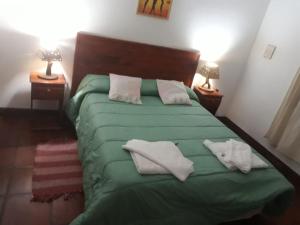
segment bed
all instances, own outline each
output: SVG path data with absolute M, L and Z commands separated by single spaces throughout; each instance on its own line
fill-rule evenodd
M 74 65 L 74 74 L 71 93 L 72 97 L 67 105 L 67 113 L 76 128 L 79 146 L 79 156 L 82 163 L 84 176 L 85 211 L 73 221 L 71 225 L 169 225 L 184 224 L 189 225 L 204 224 L 211 225 L 239 218 L 251 212 L 260 210 L 268 214 L 277 214 L 282 212 L 288 207 L 294 191 L 293 187 L 269 162 L 256 152 L 270 166 L 266 169 L 254 170 L 246 175 L 236 171 L 228 171 L 202 144 L 204 139 L 220 141 L 231 138 L 241 140 L 236 134 L 226 127 L 198 103 L 196 94 L 187 87 L 187 91 L 192 101 L 192 106 L 175 105 L 171 106 L 163 105 L 159 98 L 155 78 L 181 80 L 187 85 L 191 84 L 197 65 L 199 53 L 192 51 L 185 51 L 95 36 L 83 33 L 78 33 Z M 170 175 L 140 175 L 137 171 L 129 153 L 123 150 L 121 146 L 133 138 L 151 141 L 167 140 L 176 142 L 184 155 L 194 162 L 194 172 L 185 182 L 181 182 Z M 143 77 L 142 88 L 142 105 L 135 105 L 108 100 L 109 78 L 105 75 L 110 72 Z

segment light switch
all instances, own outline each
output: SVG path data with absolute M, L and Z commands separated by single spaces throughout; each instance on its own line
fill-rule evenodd
M 269 44 L 266 48 L 264 54 L 264 58 L 268 59 L 272 59 L 274 53 L 276 49 L 276 46 L 272 45 Z

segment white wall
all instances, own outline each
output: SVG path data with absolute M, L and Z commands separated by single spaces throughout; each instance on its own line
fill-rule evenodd
M 127 0 L 52 0 L 51 2 L 44 0 L 1 0 L 0 5 L 0 107 L 11 107 L 24 108 L 29 107 L 30 94 L 29 90 L 28 73 L 33 70 L 43 70 L 45 66 L 35 55 L 40 46 L 40 37 L 59 39 L 60 47 L 62 49 L 63 59 L 62 65 L 69 82 L 71 78 L 75 43 L 74 38 L 77 31 L 82 30 L 113 37 L 147 43 L 187 49 L 199 49 L 205 58 L 218 61 L 221 68 L 221 80 L 215 83 L 221 90 L 225 96 L 220 110 L 220 114 L 226 111 L 235 90 L 236 85 L 242 73 L 252 45 L 268 4 L 270 0 L 184 0 L 174 0 L 169 20 L 162 20 L 136 15 L 137 1 Z M 49 17 L 45 16 L 45 12 L 48 8 L 49 12 Z M 57 33 L 57 37 L 52 36 Z
M 254 45 L 252 49 L 244 75 L 243 75 L 231 107 L 228 113 L 228 117 L 236 123 L 252 136 L 270 149 L 264 137 L 273 120 L 278 109 L 300 65 L 300 1 L 294 0 L 272 0 L 270 4 Z M 263 58 L 264 51 L 267 44 L 272 44 L 278 47 L 272 59 L 270 60 Z

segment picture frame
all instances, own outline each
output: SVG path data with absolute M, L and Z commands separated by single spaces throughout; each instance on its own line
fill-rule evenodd
M 138 0 L 138 3 L 137 14 L 142 15 L 154 17 L 164 19 L 169 19 L 170 12 L 172 5 L 173 0 Z

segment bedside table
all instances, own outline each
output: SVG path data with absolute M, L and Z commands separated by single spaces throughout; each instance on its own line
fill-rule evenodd
M 219 91 L 215 90 L 212 92 L 208 92 L 201 89 L 197 87 L 194 87 L 194 91 L 197 95 L 199 99 L 200 104 L 213 114 L 215 115 L 216 112 L 221 102 L 223 96 Z
M 31 111 L 33 108 L 33 101 L 36 100 L 49 100 L 58 101 L 59 105 L 58 109 L 60 113 L 61 116 L 62 114 L 63 105 L 64 97 L 65 86 L 66 82 L 65 79 L 63 75 L 59 75 L 58 79 L 52 80 L 48 80 L 39 78 L 37 72 L 33 72 L 30 74 L 31 90 Z

